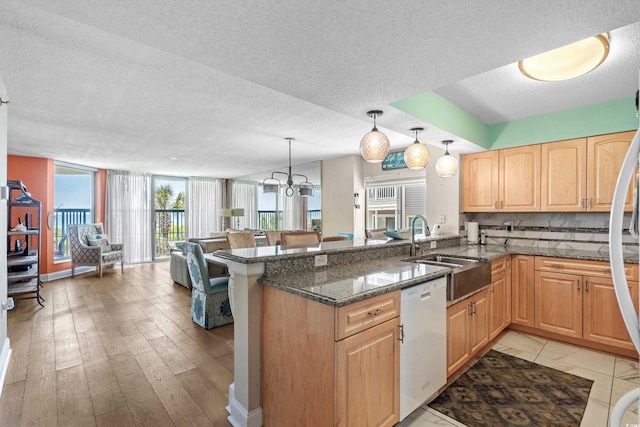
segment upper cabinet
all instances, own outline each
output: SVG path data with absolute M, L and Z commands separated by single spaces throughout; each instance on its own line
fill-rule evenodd
M 577 212 L 582 211 L 605 212 L 610 211 L 613 194 L 622 163 L 635 132 L 625 132 L 514 148 L 474 154 L 464 155 L 462 161 L 462 212 L 534 212 L 538 211 L 555 212 Z M 626 211 L 632 211 L 633 182 L 627 196 Z
M 620 133 L 542 144 L 542 182 L 541 187 L 543 211 L 582 211 L 609 212 L 619 171 L 634 134 L 634 132 Z M 631 184 L 627 197 L 625 210 L 632 211 L 632 194 L 633 188 Z
M 462 210 L 466 212 L 527 212 L 540 210 L 540 145 L 534 145 L 501 150 L 464 155 L 462 161 Z

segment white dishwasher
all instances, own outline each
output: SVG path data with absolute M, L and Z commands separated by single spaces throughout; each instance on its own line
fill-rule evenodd
M 400 421 L 405 418 L 439 390 L 446 382 L 446 290 L 447 278 L 446 276 L 407 288 L 401 291 L 401 323 L 402 327 L 400 353 Z

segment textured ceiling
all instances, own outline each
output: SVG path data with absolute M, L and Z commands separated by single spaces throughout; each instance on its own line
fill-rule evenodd
M 95 167 L 146 171 L 163 174 L 236 177 L 287 166 L 287 136 L 297 138 L 291 150 L 294 164 L 358 153 L 359 140 L 372 126 L 365 112 L 378 107 L 386 111 L 377 124 L 389 136 L 393 149 L 400 149 L 412 142 L 410 127 L 426 126 L 420 140 L 438 146 L 441 139 L 454 138 L 458 152 L 474 150 L 476 146 L 388 106 L 392 102 L 433 89 L 488 123 L 599 102 L 579 85 L 558 97 L 552 88 L 538 89 L 529 82 L 506 80 L 503 69 L 517 60 L 601 32 L 614 30 L 640 21 L 640 10 L 635 1 L 616 2 L 616 8 L 594 0 L 508 2 L 500 1 L 348 1 L 317 0 L 312 2 L 138 0 L 134 2 L 86 0 L 5 0 L 0 3 L 0 74 L 10 97 L 8 152 L 14 154 L 46 157 Z M 620 52 L 635 68 L 631 77 L 597 81 L 608 97 L 618 98 L 630 96 L 625 85 L 638 77 L 637 27 L 628 33 L 636 53 Z M 528 111 L 517 99 L 526 94 Z M 612 44 L 619 35 L 612 31 Z

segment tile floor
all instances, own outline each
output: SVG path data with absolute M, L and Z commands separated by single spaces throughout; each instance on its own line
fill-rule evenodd
M 580 427 L 608 427 L 609 417 L 613 407 L 621 396 L 640 385 L 638 362 L 545 339 L 508 330 L 494 345 L 493 349 L 543 365 L 589 379 L 594 381 L 582 422 Z M 424 405 L 418 409 L 397 426 L 399 427 L 459 426 L 463 425 Z M 633 404 L 623 419 L 622 426 L 637 426 L 638 421 L 637 404 Z

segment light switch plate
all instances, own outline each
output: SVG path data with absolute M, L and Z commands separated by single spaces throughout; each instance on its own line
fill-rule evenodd
M 314 258 L 315 267 L 322 267 L 327 265 L 328 259 L 328 258 L 326 254 L 322 255 L 316 255 Z

